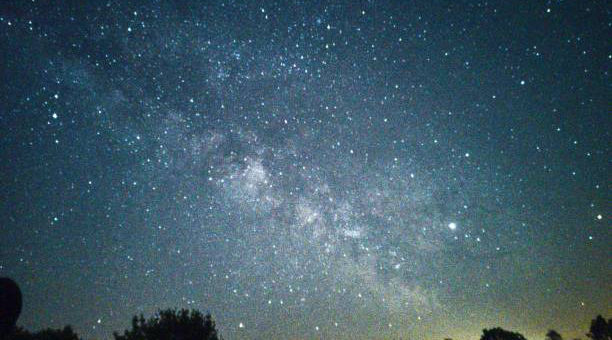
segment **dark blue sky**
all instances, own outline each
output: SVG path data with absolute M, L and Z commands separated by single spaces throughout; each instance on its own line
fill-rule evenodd
M 103 2 L 5 1 L 0 6 L 0 158 L 0 276 L 11 276 L 23 287 L 25 305 L 20 324 L 30 329 L 72 324 L 83 337 L 105 339 L 128 326 L 131 315 L 169 307 L 195 308 L 212 313 L 226 339 L 388 339 L 394 337 L 476 339 L 484 327 L 500 326 L 540 339 L 550 327 L 567 337 L 582 336 L 594 315 L 610 313 L 611 232 L 610 227 L 610 110 L 611 16 L 606 1 L 395 1 L 305 2 L 237 1 L 217 2 L 113 1 Z

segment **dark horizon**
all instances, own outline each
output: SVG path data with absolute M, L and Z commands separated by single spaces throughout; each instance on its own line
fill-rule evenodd
M 114 331 L 110 339 L 117 340 L 159 340 L 169 338 L 187 340 L 229 340 L 217 331 L 219 326 L 210 314 L 204 314 L 195 309 L 190 310 L 184 309 L 160 309 L 152 316 L 134 315 L 130 322 L 130 326 L 123 330 Z M 57 329 L 47 328 L 35 331 L 31 331 L 19 326 L 8 332 L 3 328 L 0 334 L 0 340 L 89 340 L 78 335 L 70 324 Z M 583 334 L 587 340 L 609 340 L 612 336 L 612 318 L 607 319 L 598 314 L 588 325 L 587 331 Z M 483 328 L 479 340 L 529 340 L 522 333 L 498 327 Z M 545 336 L 545 340 L 581 340 L 581 337 L 565 337 L 549 326 Z M 462 340 L 447 335 L 443 340 Z M 391 340 L 415 339 L 410 337 L 406 338 L 399 337 Z M 354 338 L 354 332 L 346 336 Z M 375 337 L 375 339 L 391 339 L 385 338 Z M 0 313 L 7 313 L 3 308 Z M 1 294 L 4 287 L 0 287 Z M 8 336 L 6 339 L 2 336 Z
M 66 2 L 9 0 L 0 2 L 0 168 L 0 275 L 14 278 L 23 289 L 24 307 L 20 323 L 30 330 L 71 324 L 83 338 L 103 338 L 126 327 L 132 314 L 150 315 L 159 308 L 198 308 L 213 315 L 226 339 L 345 338 L 355 330 L 363 340 L 374 335 L 420 339 L 476 339 L 483 328 L 499 326 L 537 340 L 551 327 L 570 339 L 579 336 L 594 315 L 611 315 L 610 144 L 611 6 L 605 1 L 364 1 L 337 3 L 325 1 L 125 1 Z

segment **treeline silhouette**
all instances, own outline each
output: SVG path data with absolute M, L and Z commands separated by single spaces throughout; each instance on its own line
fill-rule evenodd
M 160 311 L 149 319 L 145 319 L 142 314 L 132 317 L 131 329 L 127 329 L 121 334 L 114 332 L 113 336 L 115 340 L 223 340 L 218 334 L 215 323 L 210 314 L 204 315 L 200 312 L 196 310 L 181 310 L 168 309 Z M 61 330 L 47 329 L 32 333 L 21 328 L 17 328 L 6 340 L 83 340 L 74 331 L 70 326 L 66 326 Z
M 204 315 L 196 310 L 184 310 L 166 309 L 161 311 L 147 320 L 142 314 L 132 317 L 131 329 L 127 329 L 121 334 L 115 331 L 113 335 L 115 340 L 224 340 L 218 334 L 215 323 L 210 314 Z M 61 329 L 47 329 L 32 333 L 22 328 L 18 328 L 8 336 L 6 340 L 82 340 L 69 325 Z M 599 314 L 591 323 L 588 332 L 584 335 L 591 340 L 612 340 L 612 318 L 607 320 Z M 523 335 L 497 327 L 483 330 L 480 340 L 527 340 Z M 549 330 L 545 336 L 545 340 L 565 340 L 556 330 Z M 443 340 L 452 340 L 450 337 Z

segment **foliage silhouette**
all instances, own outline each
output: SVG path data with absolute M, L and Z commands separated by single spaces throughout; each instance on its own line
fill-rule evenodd
M 47 329 L 32 333 L 21 328 L 19 328 L 7 339 L 14 340 L 82 340 L 73 330 L 71 326 L 65 326 L 62 330 Z
M 479 340 L 527 340 L 524 336 L 519 333 L 504 330 L 504 329 L 498 327 L 494 328 L 488 330 L 483 328 L 483 334 Z
M 115 331 L 113 335 L 115 340 L 223 340 L 218 334 L 215 323 L 210 314 L 204 315 L 200 311 L 182 309 L 178 311 L 174 309 L 159 310 L 155 315 L 147 320 L 143 315 L 134 316 L 132 320 L 132 328 L 121 335 Z M 0 336 L 0 340 L 82 340 L 73 330 L 70 326 L 66 326 L 62 329 L 46 329 L 32 333 L 20 327 L 5 337 Z M 591 323 L 589 331 L 586 335 L 591 340 L 612 340 L 612 319 L 607 320 L 599 314 Z M 480 340 L 527 340 L 522 334 L 505 330 L 499 327 L 484 330 Z M 556 331 L 551 329 L 546 334 L 546 340 L 563 340 L 562 336 Z M 443 340 L 452 340 L 450 337 Z
M 161 310 L 154 316 L 147 320 L 141 315 L 132 317 L 132 330 L 125 330 L 123 335 L 120 335 L 116 332 L 113 333 L 115 340 L 219 340 L 215 324 L 209 313 L 205 317 L 198 311 L 194 310 L 190 311 L 183 309 L 179 311 L 171 309 Z
M 546 335 L 546 340 L 563 340 L 562 336 L 556 331 L 551 329 L 551 330 L 548 331 Z
M 13 331 L 17 320 L 21 312 L 22 306 L 22 294 L 17 284 L 12 279 L 5 277 L 0 277 L 0 339 L 4 339 L 9 334 Z
M 607 321 L 600 314 L 596 318 L 591 321 L 591 325 L 589 331 L 586 336 L 593 340 L 612 340 L 612 318 Z

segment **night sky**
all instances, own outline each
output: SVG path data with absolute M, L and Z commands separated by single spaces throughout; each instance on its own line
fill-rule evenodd
M 194 308 L 213 314 L 225 339 L 442 339 L 477 339 L 483 328 L 500 326 L 539 340 L 552 327 L 566 337 L 584 336 L 593 317 L 612 313 L 611 156 L 611 108 L 612 9 L 608 1 L 323 1 L 31 1 L 3 1 L 0 6 L 0 275 L 14 278 L 24 291 L 24 308 L 19 324 L 31 330 L 70 324 L 85 338 L 107 339 L 129 326 L 132 314 L 152 315 L 159 308 Z

